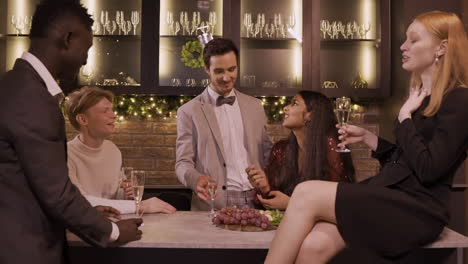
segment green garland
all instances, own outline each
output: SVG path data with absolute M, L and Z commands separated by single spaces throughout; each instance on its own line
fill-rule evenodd
M 181 61 L 185 63 L 183 64 L 191 68 L 203 68 L 204 66 L 203 55 L 203 47 L 201 43 L 197 40 L 193 40 L 195 41 L 189 41 L 185 43 L 182 47 L 181 54 Z
M 132 118 L 144 119 L 171 118 L 175 117 L 177 109 L 185 103 L 191 100 L 194 97 L 188 96 L 163 96 L 141 95 L 121 95 L 115 97 L 114 104 L 114 109 L 120 120 Z M 269 123 L 277 122 L 283 120 L 283 109 L 289 102 L 289 98 L 283 97 L 257 97 L 262 101 Z

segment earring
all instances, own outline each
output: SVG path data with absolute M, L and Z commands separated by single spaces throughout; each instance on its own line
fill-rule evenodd
M 435 62 L 437 63 L 439 61 L 439 57 L 435 57 Z

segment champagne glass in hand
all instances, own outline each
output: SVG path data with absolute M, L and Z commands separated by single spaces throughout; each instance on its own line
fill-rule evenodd
M 341 127 L 345 127 L 346 126 L 350 116 L 351 108 L 351 99 L 347 97 L 340 97 L 335 100 L 335 109 L 334 111 L 336 115 L 338 122 Z M 350 150 L 343 145 L 341 148 L 337 148 L 335 152 L 350 152 Z
M 130 186 L 131 188 L 131 181 L 133 173 L 133 168 L 131 167 L 122 167 L 121 169 L 121 173 L 119 179 L 119 187 L 122 188 L 123 195 L 124 199 L 130 199 L 133 198 L 129 195 L 127 195 L 127 191 Z
M 136 209 L 135 214 L 137 214 L 138 216 L 140 204 L 141 203 L 144 191 L 145 179 L 145 175 L 146 175 L 145 171 L 139 170 L 134 170 L 133 173 L 131 182 L 132 184 L 133 196 L 135 201 Z
M 208 192 L 210 196 L 211 204 L 211 209 L 210 216 L 213 217 L 215 216 L 214 205 L 214 200 L 216 195 L 217 187 L 217 183 L 215 179 L 209 178 L 208 180 L 208 184 L 207 186 Z

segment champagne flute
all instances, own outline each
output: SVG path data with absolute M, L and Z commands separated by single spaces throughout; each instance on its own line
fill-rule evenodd
M 208 191 L 210 196 L 211 204 L 211 209 L 210 216 L 213 217 L 214 217 L 216 213 L 215 214 L 214 207 L 214 202 L 217 190 L 217 181 L 211 178 L 209 178 L 208 181 Z
M 132 11 L 131 14 L 131 22 L 133 26 L 133 35 L 136 35 L 136 32 L 137 26 L 140 22 L 140 16 L 139 11 Z
M 133 194 L 135 202 L 136 208 L 135 214 L 137 214 L 138 216 L 141 201 L 143 196 L 144 190 L 146 172 L 141 170 L 134 170 L 132 176 L 132 181 L 131 179 Z
M 351 99 L 343 96 L 344 97 L 337 98 L 335 101 L 335 109 L 334 111 L 336 115 L 338 122 L 342 128 L 346 126 L 350 116 L 351 110 Z M 351 151 L 345 146 L 340 147 L 342 148 L 337 148 L 335 152 L 339 152 L 346 153 Z

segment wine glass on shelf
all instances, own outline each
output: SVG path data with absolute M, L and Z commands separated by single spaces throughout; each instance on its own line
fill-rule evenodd
M 296 20 L 295 15 L 293 12 L 288 18 L 288 28 L 294 29 L 292 28 L 294 28 L 296 24 Z
M 113 35 L 116 29 L 117 29 L 117 25 L 115 21 L 110 21 L 106 26 L 107 32 L 111 35 Z
M 370 30 L 371 28 L 371 24 L 368 22 L 364 23 L 361 26 L 362 31 L 363 31 L 362 36 L 365 40 L 367 38 L 367 34 Z
M 91 30 L 92 28 L 93 35 L 98 35 L 100 32 L 100 23 L 95 21 L 93 24 Z
M 136 35 L 137 24 L 138 25 L 140 21 L 140 15 L 139 11 L 132 11 L 131 14 L 131 22 L 133 26 L 133 35 Z
M 121 170 L 121 172 L 119 176 L 119 186 L 123 191 L 123 197 L 126 199 L 128 199 L 125 192 L 126 189 L 131 186 L 131 181 L 133 173 L 133 168 L 131 167 L 122 167 Z
M 24 28 L 26 33 L 27 31 L 27 34 L 29 34 L 31 29 L 32 23 L 32 17 L 29 16 L 25 16 L 24 19 Z
M 133 195 L 135 201 L 136 209 L 135 213 L 138 215 L 141 201 L 143 196 L 145 182 L 146 172 L 141 170 L 134 170 L 132 176 L 131 180 Z
M 167 11 L 166 16 L 166 23 L 169 29 L 169 35 L 174 35 L 174 23 L 173 12 L 169 11 Z
M 128 21 L 124 21 L 122 31 L 123 29 L 124 35 L 128 35 L 132 28 L 132 24 L 131 21 L 127 20 Z
M 177 35 L 181 28 L 180 24 L 177 20 L 175 23 L 174 35 Z
M 260 20 L 259 24 L 260 22 L 260 38 L 263 38 L 263 32 L 266 24 L 265 21 L 265 15 L 264 13 L 260 13 L 259 16 Z
M 118 27 L 118 35 L 121 35 L 121 23 L 122 25 L 121 20 L 122 22 L 121 17 L 121 12 L 122 11 L 118 10 L 116 12 L 116 18 L 115 20 Z
M 321 20 L 320 25 L 320 31 L 321 31 L 323 35 L 323 39 L 326 39 L 327 33 L 330 29 L 330 24 L 328 20 Z
M 213 217 L 215 216 L 214 203 L 215 198 L 217 190 L 217 181 L 210 177 L 208 180 L 208 186 L 207 184 L 208 191 L 210 196 L 211 206 L 210 216 Z
M 108 11 L 102 10 L 101 9 L 100 20 L 100 21 L 102 25 L 103 31 L 103 35 L 106 35 L 106 27 L 109 22 L 109 20 Z
M 17 32 L 17 36 L 20 36 L 18 35 L 23 33 L 22 32 L 25 27 L 24 21 L 22 16 L 17 16 L 16 19 L 16 21 L 14 25 Z
M 341 127 L 345 127 L 347 124 L 350 116 L 351 110 L 351 99 L 343 96 L 344 97 L 336 98 L 335 103 L 335 107 L 334 111 L 337 118 L 338 122 Z M 336 148 L 336 152 L 341 152 L 346 153 L 351 151 L 345 146 L 340 147 L 342 148 Z
M 244 16 L 244 25 L 246 29 L 246 37 L 249 38 L 250 36 L 250 29 L 252 25 L 252 17 L 251 13 L 245 13 Z
M 209 23 L 211 30 L 211 34 L 215 35 L 215 27 L 217 23 L 217 17 L 216 12 L 212 11 L 209 14 Z

